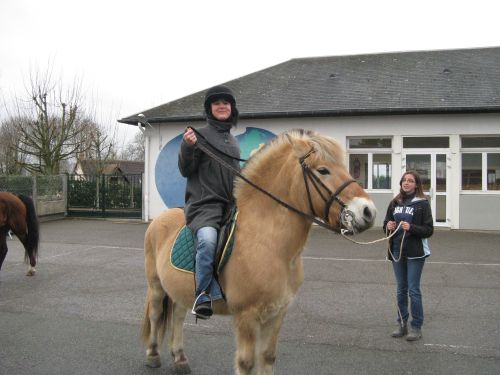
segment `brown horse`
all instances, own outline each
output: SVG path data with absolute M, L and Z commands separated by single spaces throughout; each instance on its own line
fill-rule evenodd
M 235 373 L 239 375 L 250 374 L 256 365 L 259 375 L 273 374 L 279 332 L 288 307 L 303 281 L 303 264 L 301 255 L 312 224 L 310 217 L 305 217 L 284 206 L 239 178 L 236 179 L 235 196 L 239 213 L 237 231 L 232 255 L 219 277 L 226 299 L 214 301 L 214 313 L 233 315 L 236 340 Z M 376 213 L 375 206 L 363 189 L 353 181 L 344 164 L 345 152 L 335 140 L 310 131 L 295 130 L 280 135 L 252 156 L 243 170 L 243 177 L 299 211 L 312 214 L 325 213 L 323 220 L 338 232 L 345 225 L 354 232 L 360 232 L 372 226 Z M 143 338 L 147 345 L 146 366 L 160 367 L 159 345 L 168 330 L 168 341 L 176 373 L 189 373 L 190 369 L 183 345 L 183 322 L 194 301 L 194 279 L 192 274 L 175 269 L 170 262 L 170 252 L 177 234 L 185 223 L 182 209 L 168 209 L 152 221 L 145 235 L 145 266 L 148 285 L 142 329 Z
M 36 272 L 35 268 L 38 251 L 39 237 L 39 224 L 32 198 L 22 195 L 17 195 L 7 192 L 0 192 L 0 270 L 8 250 L 6 238 L 10 230 L 19 238 L 25 249 L 25 260 L 28 265 L 27 276 L 33 276 Z

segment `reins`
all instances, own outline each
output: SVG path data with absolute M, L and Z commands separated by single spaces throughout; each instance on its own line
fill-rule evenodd
M 247 159 L 242 159 L 238 158 L 226 153 L 223 151 L 219 149 L 208 141 L 207 138 L 196 129 L 191 127 L 187 127 L 191 129 L 192 129 L 194 133 L 205 141 L 208 145 L 219 153 L 230 158 L 231 159 L 243 162 L 247 162 L 249 160 Z
M 354 240 L 345 235 L 351 230 L 341 228 L 340 231 L 327 222 L 330 208 L 335 200 L 342 208 L 341 215 L 341 220 L 349 221 L 351 220 L 349 211 L 344 210 L 347 206 L 337 195 L 350 184 L 357 181 L 351 180 L 346 181 L 333 192 L 312 172 L 305 162 L 306 159 L 316 151 L 312 148 L 306 154 L 298 159 L 302 169 L 310 208 L 313 215 L 308 214 L 285 202 L 271 193 L 256 184 L 245 176 L 238 170 L 217 155 L 200 142 L 196 142 L 196 146 L 214 160 L 224 167 L 230 170 L 248 184 L 284 207 L 326 229 L 336 233 L 340 233 L 342 237 L 354 243 L 361 245 L 368 245 L 388 240 L 396 234 L 401 225 L 401 221 L 397 227 L 389 236 L 386 231 L 386 236 L 373 241 L 363 242 Z M 309 180 L 324 201 L 325 205 L 324 214 L 326 220 L 320 220 L 315 214 L 310 193 Z M 246 162 L 249 160 L 237 158 L 224 152 L 213 145 L 196 129 L 189 127 L 194 131 L 196 135 L 203 139 L 210 147 L 219 153 L 231 159 Z M 399 256 L 397 260 L 393 257 L 392 251 L 389 251 L 393 260 L 397 262 L 401 259 L 402 249 L 405 234 L 404 232 Z M 321 191 L 320 186 L 330 194 L 329 198 L 325 197 Z M 289 137 L 288 139 L 293 146 Z
M 259 186 L 246 177 L 238 170 L 221 158 L 215 154 L 201 143 L 197 141 L 196 145 L 198 148 L 221 165 L 230 170 L 247 183 L 254 188 L 259 191 L 266 195 L 273 200 L 284 207 L 305 218 L 311 221 L 324 228 L 337 233 L 340 231 L 336 228 L 312 215 L 308 214 L 285 202 L 271 193 L 264 189 Z M 238 160 L 242 160 L 226 154 L 211 145 L 214 149 L 223 154 L 233 159 Z M 195 134 L 199 134 L 196 130 Z

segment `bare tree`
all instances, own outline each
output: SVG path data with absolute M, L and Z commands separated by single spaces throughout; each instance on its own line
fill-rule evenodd
M 85 119 L 82 108 L 81 85 L 75 81 L 70 89 L 64 92 L 60 84 L 53 83 L 49 70 L 43 75 L 37 73 L 31 75 L 28 91 L 30 95 L 30 99 L 26 101 L 16 100 L 16 107 L 19 114 L 14 118 L 20 120 L 16 125 L 20 132 L 20 141 L 14 145 L 14 150 L 27 158 L 20 161 L 21 166 L 30 172 L 36 174 L 59 174 L 61 162 L 73 157 L 77 152 L 82 151 L 81 136 L 87 129 L 88 123 Z
M 129 143 L 127 145 L 122 152 L 120 158 L 123 160 L 139 161 L 143 161 L 145 156 L 145 137 L 143 132 L 139 132 L 135 134 L 135 135 L 132 141 Z
M 0 174 L 9 175 L 16 175 L 21 174 L 22 170 L 21 164 L 24 162 L 25 156 L 16 151 L 15 146 L 19 144 L 21 134 L 17 126 L 17 124 L 24 121 L 23 119 L 5 119 L 0 125 Z
M 84 121 L 86 124 L 85 131 L 80 135 L 81 139 L 80 140 L 82 148 L 77 154 L 77 160 L 81 161 L 88 160 L 92 160 L 94 167 L 94 173 L 101 174 L 103 171 L 107 161 L 116 159 L 115 140 L 115 133 L 108 133 L 105 128 L 96 121 L 87 117 Z

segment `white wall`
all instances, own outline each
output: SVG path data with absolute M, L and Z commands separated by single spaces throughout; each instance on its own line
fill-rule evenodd
M 460 228 L 460 196 L 461 161 L 460 156 L 460 135 L 500 135 L 500 114 L 477 114 L 455 115 L 360 116 L 312 118 L 282 119 L 272 119 L 240 120 L 237 128 L 232 130 L 235 136 L 244 133 L 247 126 L 262 128 L 277 134 L 290 129 L 299 128 L 314 130 L 337 139 L 341 144 L 346 145 L 347 136 L 393 136 L 393 178 L 392 190 L 376 191 L 370 191 L 377 205 L 381 205 L 388 197 L 397 193 L 399 189 L 398 183 L 401 169 L 402 136 L 450 136 L 450 192 L 449 197 L 451 204 L 450 213 L 452 230 Z M 149 207 L 144 209 L 150 214 L 144 219 L 151 220 L 167 208 L 158 193 L 154 179 L 155 163 L 162 148 L 172 139 L 180 134 L 189 124 L 196 127 L 203 126 L 205 122 L 193 122 L 191 123 L 179 123 L 155 124 L 152 129 L 146 129 L 146 135 L 150 137 L 149 152 L 149 162 L 145 173 L 149 175 L 146 179 L 148 186 L 144 189 L 149 192 L 149 196 L 144 203 Z M 377 207 L 379 211 L 376 225 L 380 225 L 385 213 L 385 207 Z M 475 220 L 475 213 L 471 213 L 470 220 Z M 475 199 L 482 199 L 480 195 Z

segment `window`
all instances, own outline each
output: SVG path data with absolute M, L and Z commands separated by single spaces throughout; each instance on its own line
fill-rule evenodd
M 403 137 L 403 148 L 407 149 L 410 148 L 449 148 L 449 137 Z
M 479 153 L 466 153 L 462 155 L 462 190 L 482 190 L 482 155 Z
M 372 189 L 391 189 L 391 154 L 373 154 L 373 184 Z
M 365 189 L 391 189 L 392 165 L 391 161 L 392 149 L 392 138 L 386 138 L 366 137 L 364 138 L 358 137 L 348 138 L 349 162 L 349 171 L 353 178 Z
M 487 191 L 500 191 L 500 137 L 483 137 L 462 137 L 462 190 Z

